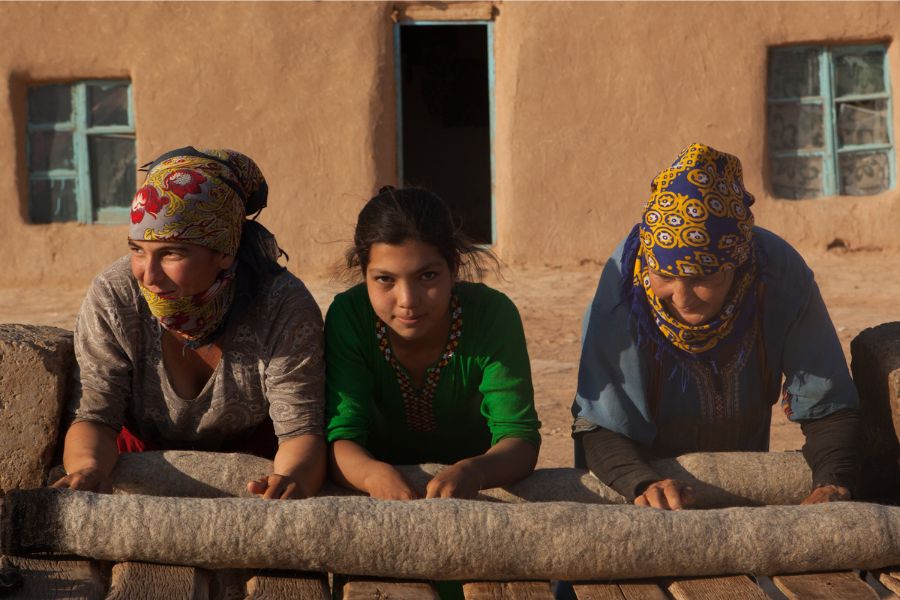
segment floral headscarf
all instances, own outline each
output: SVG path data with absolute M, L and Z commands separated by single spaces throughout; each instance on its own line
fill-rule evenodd
M 642 220 L 631 234 L 640 241 L 631 245 L 635 248 L 631 285 L 642 293 L 658 333 L 674 347 L 695 356 L 701 356 L 717 347 L 722 341 L 744 330 L 751 324 L 755 310 L 755 294 L 752 290 L 757 279 L 757 262 L 753 237 L 754 218 L 750 210 L 755 198 L 744 187 L 739 158 L 700 144 L 693 144 L 681 152 L 671 167 L 660 172 L 653 180 L 650 198 L 644 210 Z M 677 277 L 692 277 L 712 275 L 724 269 L 736 269 L 734 282 L 720 314 L 701 326 L 684 324 L 668 312 L 650 286 L 649 273 L 650 269 Z
M 144 241 L 174 241 L 194 244 L 230 255 L 236 255 L 241 239 L 241 233 L 247 212 L 261 210 L 266 204 L 267 186 L 261 171 L 249 157 L 235 151 L 186 147 L 165 154 L 149 165 L 149 171 L 144 184 L 137 192 L 132 203 L 129 239 Z M 233 283 L 237 262 L 230 268 L 222 271 L 209 289 L 190 297 L 170 298 L 159 296 L 141 285 L 140 289 L 152 313 L 166 329 L 180 333 L 187 341 L 188 347 L 204 344 L 221 326 L 234 298 L 235 289 Z

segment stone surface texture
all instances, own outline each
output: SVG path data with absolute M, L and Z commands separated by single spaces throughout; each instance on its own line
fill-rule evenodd
M 52 459 L 59 432 L 60 419 L 66 397 L 70 372 L 74 361 L 72 333 L 55 327 L 9 324 L 0 324 L 0 491 L 39 486 L 43 484 Z
M 662 475 L 690 482 L 694 487 L 698 506 L 704 508 L 750 505 L 798 504 L 809 492 L 812 479 L 807 464 L 800 453 L 697 453 L 651 463 Z M 208 498 L 247 497 L 246 482 L 272 471 L 272 462 L 252 455 L 183 451 L 160 451 L 122 455 L 112 475 L 114 493 Z M 511 486 L 481 491 L 478 499 L 511 503 L 561 501 L 608 504 L 622 504 L 626 499 L 584 470 L 571 468 L 537 469 L 531 476 Z M 423 495 L 427 482 L 445 466 L 436 463 L 398 467 L 418 493 Z M 347 496 L 353 492 L 327 483 L 320 496 Z
M 204 499 L 100 494 L 46 488 L 8 492 L 0 510 L 0 552 L 10 554 L 49 551 L 115 561 L 131 560 L 209 568 L 276 568 L 412 579 L 538 580 L 547 579 L 597 580 L 678 575 L 683 577 L 731 573 L 765 574 L 879 568 L 900 563 L 900 507 L 853 502 L 814 505 L 667 511 L 630 506 L 558 502 L 513 504 L 459 500 L 381 501 L 363 497 L 327 498 L 280 502 L 245 498 Z

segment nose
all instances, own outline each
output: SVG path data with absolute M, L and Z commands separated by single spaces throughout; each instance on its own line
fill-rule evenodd
M 676 306 L 685 307 L 691 305 L 696 299 L 692 285 L 681 278 L 676 278 L 673 284 L 671 300 Z
M 141 278 L 141 282 L 144 287 L 156 293 L 169 291 L 163 286 L 167 279 L 159 260 L 152 256 L 144 260 L 142 265 L 143 271 Z
M 408 283 L 403 282 L 399 282 L 396 287 L 397 293 L 397 306 L 404 309 L 411 309 L 415 307 L 417 303 L 417 293 L 414 286 Z

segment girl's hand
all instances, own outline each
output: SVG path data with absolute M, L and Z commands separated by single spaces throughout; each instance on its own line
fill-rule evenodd
M 831 484 L 817 487 L 801 502 L 801 505 L 808 505 L 822 503 L 826 503 L 838 501 L 848 501 L 852 498 L 850 492 L 846 487 Z
M 666 510 L 680 510 L 692 506 L 695 501 L 692 487 L 678 480 L 666 479 L 651 484 L 645 489 L 644 493 L 635 499 L 634 504 L 640 506 L 644 506 Z
M 105 493 L 111 493 L 111 486 L 109 480 L 99 468 L 90 467 L 66 474 L 51 485 L 52 488 L 67 488 L 75 490 Z
M 363 488 L 371 497 L 386 500 L 411 500 L 420 498 L 418 494 L 395 468 L 385 463 L 374 463 L 372 469 L 365 478 L 363 482 Z
M 310 491 L 303 486 L 301 482 L 289 476 L 272 473 L 267 476 L 263 476 L 247 483 L 247 491 L 264 499 L 300 499 L 307 498 L 313 495 Z
M 457 498 L 474 499 L 482 488 L 484 479 L 480 470 L 475 466 L 464 460 L 442 470 L 426 485 L 426 498 Z

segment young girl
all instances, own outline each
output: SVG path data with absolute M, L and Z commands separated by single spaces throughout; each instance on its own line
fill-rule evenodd
M 81 392 L 70 407 L 75 419 L 66 436 L 63 461 L 67 474 L 53 486 L 95 491 L 105 489 L 120 452 L 160 449 L 191 449 L 249 452 L 274 459 L 274 472 L 247 483 L 250 491 L 267 498 L 303 497 L 315 494 L 323 481 L 326 461 L 323 437 L 324 373 L 321 312 L 303 284 L 276 262 L 281 252 L 270 232 L 246 217 L 266 207 L 267 184 L 256 164 L 248 156 L 229 150 L 199 150 L 189 147 L 166 153 L 150 165 L 146 181 L 133 200 L 128 243 L 131 255 L 121 258 L 94 279 L 75 324 L 75 352 L 80 371 Z
M 482 489 L 510 484 L 533 472 L 540 442 L 526 342 L 517 309 L 505 295 L 482 284 L 460 281 L 462 274 L 482 275 L 482 259 L 495 260 L 492 254 L 467 242 L 454 227 L 448 207 L 435 194 L 419 189 L 385 188 L 366 204 L 359 215 L 352 248 L 347 253 L 348 267 L 359 268 L 365 282 L 337 295 L 326 317 L 327 406 L 327 440 L 331 443 L 332 475 L 337 482 L 382 499 L 414 499 L 418 494 L 392 465 L 436 462 L 450 464 L 428 483 L 427 498 L 472 498 Z

